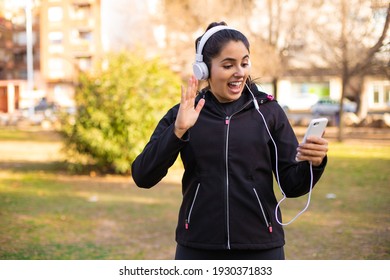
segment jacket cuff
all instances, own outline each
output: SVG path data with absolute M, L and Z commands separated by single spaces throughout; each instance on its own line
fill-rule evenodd
M 323 160 L 319 166 L 313 166 L 313 170 L 323 170 L 327 164 L 328 157 L 326 155 Z
M 174 124 L 171 128 L 173 136 L 177 139 L 183 142 L 188 142 L 190 139 L 190 133 L 188 129 L 186 132 L 181 138 L 177 137 L 177 136 L 174 132 Z

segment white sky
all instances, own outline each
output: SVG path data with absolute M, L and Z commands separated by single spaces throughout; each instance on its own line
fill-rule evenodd
M 115 48 L 117 44 L 120 44 L 126 41 L 137 41 L 137 39 L 142 39 L 142 28 L 146 28 L 148 23 L 145 19 L 149 14 L 157 13 L 157 5 L 160 0 L 137 1 L 139 0 L 101 0 L 102 34 L 103 46 L 104 50 Z

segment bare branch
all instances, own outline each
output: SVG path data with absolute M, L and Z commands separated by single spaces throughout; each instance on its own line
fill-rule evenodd
M 368 51 L 365 59 L 363 60 L 350 70 L 350 75 L 355 75 L 365 70 L 372 62 L 374 56 L 384 45 L 384 41 L 387 35 L 387 32 L 389 28 L 390 20 L 390 4 L 388 4 L 387 11 L 387 13 L 385 23 L 383 28 L 382 33 L 375 45 L 371 47 Z

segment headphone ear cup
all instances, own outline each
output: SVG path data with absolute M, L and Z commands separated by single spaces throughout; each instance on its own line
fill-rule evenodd
M 201 80 L 207 80 L 208 76 L 209 78 L 209 73 L 207 65 L 203 62 L 197 62 L 193 64 L 193 72 L 196 78 L 196 79 Z

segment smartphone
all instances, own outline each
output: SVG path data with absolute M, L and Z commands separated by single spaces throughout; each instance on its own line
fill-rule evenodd
M 307 137 L 312 136 L 322 137 L 323 135 L 328 122 L 328 119 L 326 118 L 319 118 L 311 120 L 310 124 L 309 124 L 303 139 L 302 143 L 305 143 L 307 138 Z M 298 161 L 299 161 L 297 158 L 295 159 Z
M 310 124 L 309 124 L 305 134 L 302 142 L 305 143 L 307 138 L 307 137 L 312 136 L 322 137 L 322 135 L 323 135 L 328 122 L 328 119 L 326 118 L 319 118 L 311 120 Z

